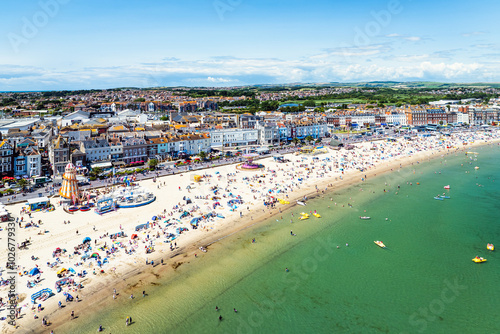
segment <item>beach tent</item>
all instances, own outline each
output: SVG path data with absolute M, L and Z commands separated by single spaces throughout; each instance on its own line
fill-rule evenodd
M 132 240 L 139 237 L 138 236 L 137 234 L 136 234 L 132 234 L 131 237 Z
M 91 238 L 89 237 L 85 237 L 83 241 L 84 244 L 91 241 Z
M 29 273 L 30 276 L 32 276 L 36 275 L 40 273 L 39 269 L 36 267 L 32 269 L 31 270 Z
M 197 226 L 200 219 L 201 221 L 202 217 L 195 217 L 197 218 L 193 218 L 190 223 L 191 225 L 195 225 Z
M 145 223 L 147 224 L 141 224 L 136 226 L 135 229 L 137 231 L 142 230 L 140 229 L 147 228 L 145 229 L 149 228 L 149 223 Z
M 68 270 L 65 268 L 63 268 L 57 272 L 57 275 L 59 275 L 65 272 L 66 271 Z

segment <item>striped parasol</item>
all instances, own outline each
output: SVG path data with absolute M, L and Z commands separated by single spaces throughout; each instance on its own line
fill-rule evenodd
M 64 172 L 63 178 L 62 185 L 59 191 L 60 196 L 74 201 L 78 198 L 79 192 L 78 186 L 78 182 L 76 178 L 76 168 L 72 163 L 68 163 L 65 169 L 65 174 Z

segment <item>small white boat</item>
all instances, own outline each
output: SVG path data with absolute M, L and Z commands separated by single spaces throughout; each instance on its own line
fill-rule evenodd
M 368 216 L 360 216 L 360 219 L 364 220 L 368 220 L 372 218 Z
M 306 203 L 301 201 L 297 201 L 297 204 L 300 205 L 305 206 L 306 204 Z

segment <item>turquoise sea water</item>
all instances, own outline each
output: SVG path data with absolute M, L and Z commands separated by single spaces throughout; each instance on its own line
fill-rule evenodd
M 146 286 L 149 296 L 127 301 L 110 310 L 104 309 L 84 321 L 78 321 L 60 330 L 75 333 L 94 333 L 100 323 L 105 327 L 105 333 L 406 333 L 483 333 L 500 331 L 497 313 L 500 306 L 500 258 L 497 253 L 485 250 L 488 241 L 500 247 L 499 203 L 500 199 L 500 146 L 475 148 L 479 154 L 476 162 L 463 154 L 450 155 L 370 179 L 361 184 L 308 201 L 307 207 L 297 207 L 254 228 L 243 231 L 211 246 L 209 252 L 179 267 L 173 278 L 157 280 L 158 286 Z M 298 212 L 316 210 L 323 216 L 302 221 L 298 220 Z M 477 255 L 486 257 L 487 263 L 475 264 L 470 260 Z M 452 198 L 439 201 L 432 198 L 444 192 Z M 133 326 L 125 327 L 125 316 L 133 316 Z M 388 249 L 377 248 L 373 240 L 382 240 Z M 369 220 L 359 220 L 364 215 L 373 217 Z M 449 183 L 451 190 L 442 189 Z M 257 243 L 250 243 L 255 236 Z

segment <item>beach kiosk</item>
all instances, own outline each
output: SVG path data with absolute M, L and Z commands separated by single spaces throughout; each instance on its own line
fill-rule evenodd
M 28 199 L 28 205 L 30 210 L 33 211 L 40 211 L 46 209 L 50 207 L 50 201 L 48 197 L 37 197 L 39 198 Z

